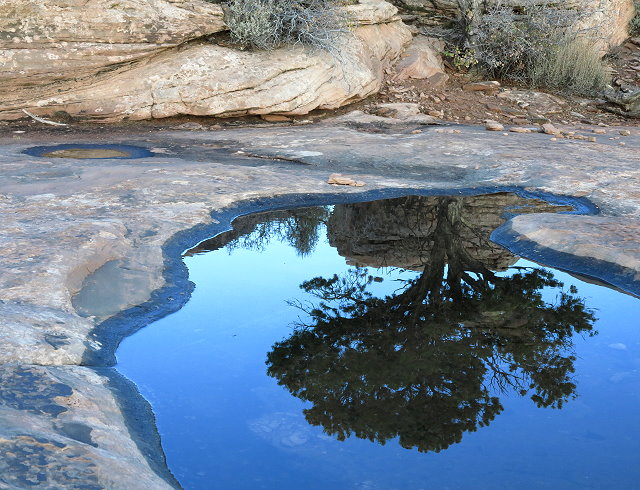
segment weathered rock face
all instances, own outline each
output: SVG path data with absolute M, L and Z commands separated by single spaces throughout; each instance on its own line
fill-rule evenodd
M 0 82 L 5 89 L 32 90 L 38 86 L 43 89 L 47 85 L 94 75 L 102 69 L 114 70 L 124 63 L 136 60 L 204 35 L 225 30 L 220 6 L 200 0 L 151 0 L 145 1 L 125 0 L 115 2 L 111 0 L 44 0 L 40 1 L 2 0 L 0 6 Z
M 347 8 L 358 27 L 343 38 L 344 47 L 338 55 L 296 47 L 283 48 L 273 52 L 241 51 L 193 39 L 225 29 L 219 6 L 197 1 L 132 1 L 117 4 L 113 10 L 107 0 L 98 0 L 88 7 L 80 0 L 68 0 L 66 7 L 54 6 L 52 0 L 40 9 L 40 2 L 27 2 L 20 8 L 16 0 L 0 5 L 0 16 L 5 21 L 0 26 L 0 81 L 7 90 L 0 94 L 0 119 L 23 117 L 21 109 L 28 109 L 39 115 L 50 115 L 59 110 L 82 118 L 105 120 L 160 118 L 181 114 L 228 116 L 272 113 L 303 114 L 317 108 L 334 108 L 368 96 L 379 89 L 384 71 L 411 39 L 411 33 L 396 16 L 396 8 L 381 0 L 367 0 Z M 83 21 L 95 9 L 95 20 Z
M 633 0 L 566 0 L 552 4 L 564 8 L 575 9 L 585 15 L 582 26 L 593 30 L 602 41 L 606 48 L 617 46 L 629 37 L 628 25 L 635 12 Z M 398 3 L 420 11 L 434 12 L 451 16 L 455 15 L 458 9 L 457 0 L 398 0 Z M 489 0 L 485 3 L 490 5 L 499 3 L 504 6 L 512 6 L 517 7 L 531 3 L 523 0 Z M 549 0 L 539 0 L 540 4 L 547 4 Z
M 397 80 L 416 79 L 427 79 L 431 85 L 435 87 L 443 85 L 448 79 L 448 75 L 445 73 L 443 60 L 441 55 L 445 48 L 444 41 L 437 39 L 419 35 L 415 37 L 395 67 L 395 74 L 394 78 Z
M 635 14 L 634 0 L 600 0 L 599 5 L 593 6 L 598 2 L 592 2 L 587 0 L 575 1 L 575 8 L 580 9 L 593 9 L 593 13 L 586 18 L 583 22 L 583 27 L 594 29 L 602 38 L 607 48 L 611 48 L 622 44 L 629 36 L 629 23 Z

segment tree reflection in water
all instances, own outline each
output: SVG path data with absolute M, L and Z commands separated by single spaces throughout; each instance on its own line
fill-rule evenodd
M 295 396 L 312 404 L 304 413 L 308 422 L 343 440 L 352 435 L 384 444 L 397 436 L 401 447 L 438 452 L 462 440 L 463 434 L 489 424 L 503 409 L 499 396 L 511 391 L 529 397 L 539 407 L 560 408 L 577 394 L 572 377 L 575 359 L 572 338 L 575 333 L 593 334 L 594 317 L 574 288 L 564 291 L 562 284 L 541 268 L 519 268 L 511 277 L 503 277 L 490 270 L 480 253 L 471 253 L 468 236 L 476 236 L 489 247 L 487 232 L 474 225 L 464 213 L 465 199 L 453 197 L 435 198 L 409 198 L 372 208 L 375 212 L 366 214 L 367 204 L 342 206 L 351 213 L 350 231 L 364 237 L 392 215 L 396 220 L 399 208 L 407 221 L 397 225 L 411 231 L 411 238 L 394 242 L 408 247 L 407 254 L 420 257 L 422 272 L 388 297 L 376 297 L 370 290 L 373 283 L 385 280 L 369 274 L 369 269 L 352 268 L 345 275 L 328 278 L 316 277 L 303 283 L 300 287 L 315 298 L 313 305 L 296 304 L 307 312 L 309 320 L 298 326 L 290 337 L 274 345 L 267 358 L 268 373 Z M 542 289 L 557 291 L 553 304 L 543 299 Z M 331 218 L 328 233 L 332 237 Z
M 242 216 L 233 221 L 233 229 L 202 242 L 185 253 L 186 257 L 224 248 L 230 252 L 237 249 L 245 249 L 257 251 L 263 251 L 270 241 L 278 240 L 288 244 L 295 249 L 299 256 L 307 256 L 314 250 L 320 237 L 320 226 L 325 224 L 329 216 L 329 207 L 309 207 L 290 210 L 273 211 L 253 214 Z

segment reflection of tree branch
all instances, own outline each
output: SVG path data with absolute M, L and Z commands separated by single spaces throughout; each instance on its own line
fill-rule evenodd
M 489 381 L 489 385 L 493 387 L 497 387 L 500 392 L 504 394 L 508 392 L 507 387 L 519 392 L 523 389 L 526 379 L 524 375 L 518 375 L 516 371 L 506 371 L 500 367 L 501 362 L 495 360 L 496 354 L 485 358 L 485 362 L 490 368 L 491 379 Z
M 311 320 L 273 348 L 268 355 L 268 373 L 299 398 L 313 403 L 305 412 L 306 420 L 342 440 L 351 435 L 383 443 L 398 436 L 401 446 L 426 451 L 439 451 L 461 440 L 464 433 L 489 424 L 502 409 L 499 399 L 489 392 L 529 394 L 533 402 L 542 407 L 559 407 L 574 396 L 575 387 L 569 375 L 573 372 L 572 334 L 590 331 L 594 317 L 572 290 L 559 293 L 555 304 L 547 304 L 539 291 L 563 286 L 541 269 L 521 268 L 510 278 L 496 276 L 486 265 L 470 255 L 462 244 L 461 231 L 470 225 L 461 221 L 462 200 L 455 198 L 439 198 L 423 209 L 417 201 L 395 213 L 407 221 L 400 226 L 413 230 L 420 239 L 406 240 L 425 258 L 423 271 L 384 298 L 374 297 L 368 289 L 383 278 L 371 276 L 366 269 L 350 269 L 346 275 L 311 279 L 301 285 L 318 303 L 304 308 Z M 378 229 L 373 216 L 365 219 L 365 228 Z M 426 214 L 433 218 L 427 225 L 417 218 Z

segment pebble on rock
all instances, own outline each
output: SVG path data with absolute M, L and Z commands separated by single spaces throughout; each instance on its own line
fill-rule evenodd
M 499 89 L 501 85 L 498 81 L 485 81 L 481 82 L 477 82 L 469 83 L 463 86 L 463 90 L 468 91 L 495 91 Z
M 351 178 L 338 173 L 334 173 L 329 176 L 327 183 L 333 185 L 344 185 L 357 187 L 361 187 L 365 185 L 365 182 L 357 181 Z
M 554 125 L 550 123 L 547 123 L 542 125 L 542 132 L 546 134 L 552 135 L 556 135 L 560 133 L 560 132 Z
M 502 131 L 504 130 L 504 126 L 496 121 L 489 120 L 485 120 L 485 129 L 489 131 Z
M 261 119 L 262 119 L 268 122 L 288 122 L 292 119 L 288 117 L 283 115 L 271 114 L 260 115 Z

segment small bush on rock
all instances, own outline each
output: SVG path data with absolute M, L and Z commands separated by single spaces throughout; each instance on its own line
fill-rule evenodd
M 536 0 L 528 0 L 518 9 L 498 4 L 478 15 L 477 11 L 471 18 L 475 19 L 473 25 L 466 27 L 465 48 L 473 52 L 478 62 L 478 68 L 489 76 L 537 87 L 545 87 L 570 92 L 586 94 L 602 90 L 610 78 L 608 68 L 601 58 L 601 53 L 591 31 L 578 28 L 583 12 L 563 8 Z
M 225 8 L 225 21 L 230 30 L 232 39 L 243 46 L 267 50 L 271 50 L 286 44 L 300 44 L 312 46 L 331 52 L 336 51 L 340 34 L 348 31 L 347 26 L 347 18 L 337 3 L 331 0 L 232 0 Z

